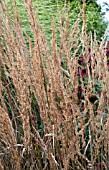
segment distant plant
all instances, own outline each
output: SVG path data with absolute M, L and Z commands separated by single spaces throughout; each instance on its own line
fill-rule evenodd
M 47 40 L 47 41 L 50 45 L 50 43 L 52 32 L 51 25 L 52 17 L 54 16 L 55 27 L 56 27 L 57 32 L 56 32 L 58 40 L 58 47 L 59 45 L 59 34 L 60 24 L 60 20 L 64 5 L 65 0 L 39 0 L 33 0 L 33 6 L 36 11 L 37 9 L 37 18 L 40 25 L 40 28 L 44 30 Z M 90 1 L 86 0 L 87 7 L 85 11 L 86 14 L 87 32 L 92 32 L 93 35 L 95 31 L 96 33 L 98 41 L 99 40 L 101 40 L 105 32 L 106 26 L 107 28 L 107 23 L 104 19 L 104 14 L 105 13 L 101 12 L 101 6 L 98 5 L 96 1 Z M 82 0 L 70 0 L 72 1 L 67 0 L 66 3 L 66 10 L 70 5 L 69 18 L 71 27 L 77 19 L 79 14 L 82 7 Z M 26 30 L 27 34 L 31 37 L 32 37 L 32 34 L 30 26 L 28 23 L 28 18 L 26 10 L 25 11 L 23 0 L 17 0 L 16 3 L 19 13 L 19 18 L 21 19 L 22 23 L 21 23 L 23 31 L 24 30 Z M 10 0 L 6 0 L 7 6 L 9 10 L 9 13 L 12 17 L 11 13 L 11 9 Z M 80 23 L 79 21 L 80 30 L 82 27 L 82 20 L 80 17 Z M 67 14 L 67 10 L 63 11 Z M 14 1 L 12 1 L 12 4 L 14 4 Z

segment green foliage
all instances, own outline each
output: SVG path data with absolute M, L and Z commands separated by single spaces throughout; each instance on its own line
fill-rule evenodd
M 39 127 L 37 127 L 39 132 L 42 137 L 43 135 L 43 130 L 44 126 L 42 121 L 41 118 L 38 104 L 35 97 L 33 91 L 31 94 L 31 100 L 32 98 L 31 105 L 31 110 L 34 117 L 34 121 L 37 121 L 37 126 Z
M 87 29 L 88 33 L 89 31 L 93 31 L 91 32 L 94 33 L 94 30 L 97 34 L 99 40 L 102 36 L 103 37 L 105 31 L 107 26 L 107 23 L 103 20 L 104 18 L 104 13 L 102 13 L 98 10 L 100 10 L 99 6 L 98 8 L 95 8 L 91 3 L 88 7 L 87 5 L 86 15 Z
M 49 0 L 50 1 L 46 0 L 40 0 L 42 1 L 37 0 L 33 0 L 33 3 L 35 11 L 37 11 L 37 18 L 41 28 L 42 29 L 44 30 L 48 41 L 48 43 L 51 39 L 52 31 L 51 24 L 53 16 L 55 20 L 55 25 L 58 30 L 59 27 L 59 19 L 58 8 L 61 9 L 62 9 L 62 8 L 64 4 L 63 2 L 59 1 L 59 3 L 55 2 L 57 1 Z M 19 18 L 21 19 L 22 23 L 22 29 L 27 32 L 27 33 L 31 38 L 32 36 L 32 41 L 33 39 L 33 38 L 28 19 L 26 10 L 25 9 L 23 3 L 24 3 L 23 0 L 17 0 L 17 5 L 16 5 L 19 12 Z M 8 4 L 9 12 L 12 17 L 12 14 L 10 4 L 10 0 L 6 0 L 6 1 Z
M 103 36 L 106 30 L 108 24 L 104 19 L 104 17 L 105 13 L 101 12 L 101 6 L 99 6 L 95 0 L 90 1 L 88 0 L 86 2 L 86 12 L 85 10 L 86 16 L 87 32 L 91 32 L 90 31 L 94 34 L 95 31 L 97 35 L 97 37 L 100 41 Z M 79 12 L 82 7 L 82 1 L 80 0 L 76 0 L 78 1 L 73 0 L 72 2 L 71 0 L 71 16 L 72 26 L 75 20 L 76 22 L 77 17 Z M 80 23 L 82 27 L 82 20 Z
M 33 0 L 34 8 L 37 12 L 37 17 L 41 28 L 44 29 L 48 42 L 50 42 L 52 33 L 51 25 L 52 17 L 54 17 L 55 21 L 55 25 L 57 30 L 59 30 L 59 15 L 58 8 L 60 12 L 61 11 L 62 11 L 64 4 L 64 0 L 63 1 L 57 0 L 43 0 L 39 1 L 37 0 Z M 88 32 L 92 31 L 94 34 L 94 30 L 96 32 L 99 39 L 100 40 L 103 35 L 105 31 L 107 26 L 107 22 L 103 20 L 104 16 L 104 13 L 101 13 L 101 7 L 97 4 L 95 0 L 90 1 L 88 0 L 86 2 L 87 6 L 86 11 L 86 15 L 87 31 Z M 17 6 L 19 13 L 19 17 L 22 21 L 22 27 L 24 31 L 26 31 L 29 36 L 33 39 L 30 27 L 28 23 L 28 20 L 26 11 L 23 4 L 23 0 L 17 0 Z M 70 25 L 73 25 L 77 18 L 81 8 L 82 8 L 82 1 L 80 0 L 68 0 L 67 3 L 68 5 L 70 1 L 70 5 L 71 9 L 70 14 Z M 6 1 L 8 4 L 9 10 L 10 15 L 11 13 L 11 9 L 9 4 L 10 0 L 6 0 Z M 82 21 L 80 21 L 80 28 L 82 25 Z M 57 34 L 58 36 L 58 40 L 59 38 L 59 34 Z

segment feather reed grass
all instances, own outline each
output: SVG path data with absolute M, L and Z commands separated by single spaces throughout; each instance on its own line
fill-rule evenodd
M 52 18 L 51 29 L 52 27 L 52 37 L 50 46 L 48 46 L 44 31 L 41 29 L 37 19 L 37 13 L 35 12 L 32 0 L 24 0 L 24 6 L 27 12 L 28 20 L 33 37 L 33 41 L 31 38 L 22 28 L 22 23 L 19 19 L 19 12 L 17 9 L 16 2 L 11 8 L 13 15 L 13 21 L 9 16 L 7 7 L 4 0 L 0 2 L 1 21 L 0 30 L 0 71 L 1 75 L 0 84 L 0 169 L 7 170 L 18 170 L 22 169 L 41 170 L 51 170 L 92 169 L 97 169 L 98 167 L 102 169 L 108 169 L 109 151 L 109 134 L 108 130 L 109 122 L 109 75 L 107 63 L 107 57 L 104 50 L 105 44 L 105 39 L 99 44 L 96 38 L 96 34 L 92 36 L 92 32 L 90 35 L 86 34 L 85 14 L 84 13 L 86 6 L 83 0 L 83 7 L 81 10 L 77 20 L 71 29 L 70 25 L 69 15 L 70 9 L 68 9 L 67 15 L 64 8 L 60 22 L 60 45 L 57 41 L 57 31 L 54 22 L 54 18 Z M 82 31 L 80 28 L 79 23 L 79 17 L 82 17 L 83 23 Z

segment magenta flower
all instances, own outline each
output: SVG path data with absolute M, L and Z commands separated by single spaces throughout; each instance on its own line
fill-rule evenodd
M 88 74 L 87 70 L 79 70 L 78 72 L 78 76 L 84 77 Z
M 80 61 L 84 62 L 85 60 L 86 59 L 82 57 L 81 59 L 80 57 Z
M 106 55 L 108 58 L 109 54 L 109 49 L 107 49 L 106 51 Z
M 86 73 L 82 72 L 81 71 L 81 76 L 84 77 L 87 75 Z

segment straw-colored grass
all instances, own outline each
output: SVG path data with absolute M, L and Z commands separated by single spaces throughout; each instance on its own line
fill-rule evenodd
M 41 30 L 37 20 L 37 16 L 33 7 L 32 0 L 25 0 L 24 5 L 28 15 L 28 20 L 34 39 L 32 41 L 27 33 L 22 31 L 22 25 L 18 15 L 17 7 L 12 8 L 13 17 L 13 21 L 9 18 L 7 7 L 4 1 L 0 1 L 0 21 L 0 77 L 1 75 L 0 84 L 0 169 L 7 170 L 63 170 L 79 169 L 83 170 L 90 169 L 108 169 L 109 151 L 109 109 L 109 72 L 107 64 L 107 57 L 104 48 L 106 47 L 104 38 L 102 42 L 98 43 L 96 38 L 96 34 L 92 36 L 92 34 L 88 35 L 86 33 L 85 12 L 85 1 L 83 1 L 83 9 L 81 10 L 77 20 L 73 26 L 69 28 L 69 9 L 67 14 L 63 11 L 62 17 L 60 21 L 60 45 L 57 41 L 55 24 L 54 23 L 54 17 L 52 20 L 52 37 L 50 46 L 47 45 L 46 37 L 43 30 Z M 79 17 L 82 17 L 83 22 L 82 31 L 80 30 L 79 21 Z

